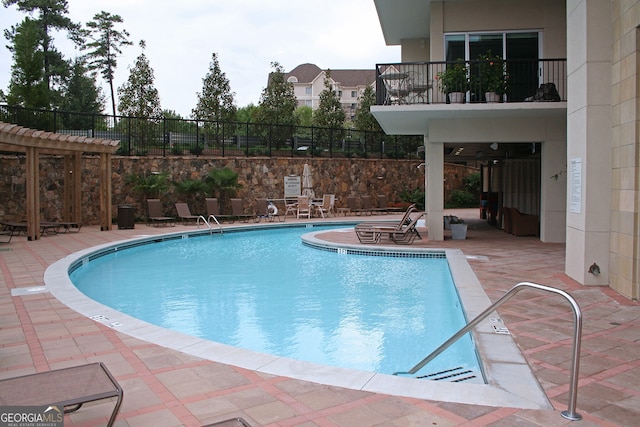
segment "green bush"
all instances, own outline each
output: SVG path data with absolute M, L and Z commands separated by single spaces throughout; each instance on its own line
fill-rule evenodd
M 463 190 L 453 190 L 448 202 L 445 207 L 448 208 L 469 208 L 478 207 L 479 202 L 477 197 L 473 195 L 473 194 Z

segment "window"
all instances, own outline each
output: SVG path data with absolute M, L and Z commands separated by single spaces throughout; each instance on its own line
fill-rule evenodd
M 445 61 L 454 61 L 459 60 L 474 61 L 480 54 L 491 53 L 502 57 L 507 60 L 524 60 L 517 65 L 517 69 L 509 68 L 509 99 L 514 100 L 522 100 L 534 93 L 542 82 L 538 81 L 538 60 L 541 56 L 540 48 L 541 32 L 535 31 L 527 32 L 464 33 L 445 34 Z M 516 64 L 508 65 L 515 68 Z
M 307 95 L 311 95 L 312 93 L 312 87 L 308 86 L 310 87 L 305 87 L 305 94 Z
M 351 90 L 351 97 L 353 98 L 357 98 L 357 91 L 353 90 L 352 92 Z
M 343 95 L 343 91 L 342 90 L 338 90 L 337 92 L 337 96 L 340 97 L 344 96 Z
M 311 107 L 313 106 L 312 101 L 313 100 L 306 100 L 305 103 L 306 106 Z

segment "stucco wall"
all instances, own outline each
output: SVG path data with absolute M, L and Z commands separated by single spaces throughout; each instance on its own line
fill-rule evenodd
M 211 169 L 227 167 L 238 173 L 241 186 L 236 195 L 245 200 L 245 208 L 252 209 L 255 205 L 255 199 L 263 197 L 282 198 L 284 194 L 284 176 L 293 174 L 301 176 L 305 161 L 312 168 L 315 194 L 320 196 L 324 193 L 336 194 L 336 206 L 346 206 L 346 197 L 368 195 L 375 199 L 377 194 L 386 194 L 390 202 L 400 201 L 402 190 L 424 189 L 424 171 L 415 167 L 421 162 L 414 160 L 333 159 L 245 158 L 142 157 L 126 157 L 114 156 L 112 162 L 113 217 L 117 219 L 117 205 L 134 204 L 138 206 L 137 217 L 144 217 L 147 211 L 143 196 L 136 194 L 126 182 L 127 175 L 169 171 L 171 181 L 195 180 L 204 178 Z M 11 221 L 24 220 L 26 207 L 25 178 L 25 156 L 0 156 L 0 219 Z M 60 156 L 40 156 L 40 177 L 41 219 L 46 220 L 62 219 L 64 183 L 64 159 Z M 84 156 L 82 162 L 82 221 L 86 224 L 98 224 L 100 216 L 99 195 L 99 158 L 95 156 Z M 463 178 L 476 169 L 457 165 L 448 165 L 447 193 L 461 186 Z M 185 196 L 171 189 L 160 197 L 168 214 L 175 215 L 173 204 L 177 201 L 186 201 Z M 204 213 L 204 200 L 194 200 L 191 209 L 194 214 Z

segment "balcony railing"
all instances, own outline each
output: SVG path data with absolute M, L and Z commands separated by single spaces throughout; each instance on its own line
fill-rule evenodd
M 448 92 L 463 92 L 463 103 L 480 103 L 487 102 L 485 92 L 492 92 L 486 88 L 487 61 L 474 61 L 438 62 L 408 62 L 376 65 L 376 105 L 416 104 L 443 104 L 453 102 Z M 518 102 L 566 101 L 567 80 L 566 59 L 539 59 L 537 60 L 505 60 L 502 65 L 505 94 L 499 94 L 498 101 L 511 103 Z M 456 67 L 462 69 L 466 77 L 465 81 L 458 83 L 456 90 L 448 89 L 444 86 L 443 73 Z

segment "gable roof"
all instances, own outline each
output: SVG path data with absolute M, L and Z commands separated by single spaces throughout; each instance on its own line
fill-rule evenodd
M 375 81 L 375 69 L 330 69 L 331 78 L 344 87 L 354 87 L 373 84 Z M 299 83 L 311 83 L 324 71 L 315 64 L 306 63 L 297 66 L 291 71 L 285 74 L 285 80 L 292 76 L 296 77 Z

